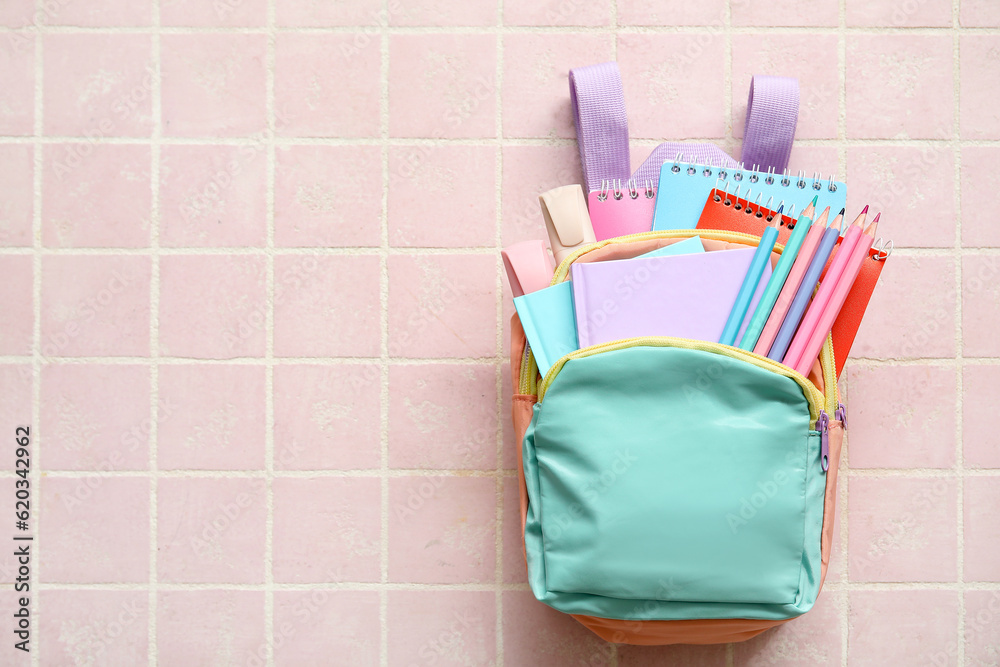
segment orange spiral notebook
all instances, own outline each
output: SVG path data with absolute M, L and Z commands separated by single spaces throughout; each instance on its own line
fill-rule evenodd
M 865 261 L 859 274 L 850 291 L 832 330 L 834 346 L 836 353 L 836 371 L 839 378 L 867 307 L 889 253 L 883 246 L 869 250 L 869 261 Z M 727 193 L 723 190 L 715 189 L 708 198 L 697 225 L 697 229 L 706 229 L 738 232 L 761 236 L 766 226 L 776 213 L 760 205 Z M 782 215 L 777 243 L 785 244 L 795 224 L 795 219 Z M 822 281 L 833 255 L 821 275 Z

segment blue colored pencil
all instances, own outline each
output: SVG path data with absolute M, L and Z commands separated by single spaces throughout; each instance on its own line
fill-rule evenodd
M 728 345 L 735 345 L 737 336 L 747 313 L 751 301 L 757 289 L 778 237 L 777 225 L 781 220 L 781 214 L 780 209 L 765 230 L 750 263 L 749 267 L 723 330 L 720 343 Z
M 817 249 L 767 356 L 773 360 L 782 362 L 787 350 L 805 312 L 821 274 L 839 238 L 843 210 L 825 231 Z M 825 225 L 829 212 L 828 206 L 813 225 Z

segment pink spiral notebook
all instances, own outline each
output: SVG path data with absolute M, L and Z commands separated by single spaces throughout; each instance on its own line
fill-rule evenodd
M 580 347 L 640 336 L 669 336 L 718 342 L 753 256 L 754 247 L 666 257 L 640 257 L 632 259 L 573 264 L 571 268 L 575 314 Z M 738 337 L 742 335 L 770 276 L 771 266 L 769 262 L 752 301 Z
M 588 207 L 595 236 L 597 241 L 625 235 L 650 231 L 652 227 L 656 198 L 655 188 L 650 183 L 640 186 L 630 179 L 624 185 L 620 181 L 615 184 L 604 183 L 601 190 L 592 190 L 588 196 Z

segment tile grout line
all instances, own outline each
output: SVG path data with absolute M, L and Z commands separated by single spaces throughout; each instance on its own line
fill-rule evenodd
M 953 198 L 956 224 L 954 246 L 955 276 L 955 323 L 956 337 L 955 341 L 956 385 L 956 457 L 955 462 L 956 488 L 956 574 L 959 590 L 957 628 L 957 664 L 965 665 L 965 619 L 966 615 L 964 585 L 964 481 L 965 473 L 962 417 L 964 401 L 963 331 L 962 324 L 964 306 L 962 286 L 963 274 L 961 186 L 961 151 L 959 144 L 961 137 L 961 89 L 959 24 L 960 10 L 960 0 L 952 0 L 952 37 L 953 115 L 951 143 L 953 154 L 954 184 Z
M 160 139 L 162 135 L 162 74 L 160 26 L 161 22 L 161 0 L 153 0 L 154 31 L 152 35 L 152 47 L 153 69 L 151 97 L 153 124 L 150 146 L 150 174 L 151 199 L 150 234 L 150 338 L 149 343 L 150 395 L 149 464 L 151 476 L 149 484 L 149 499 L 150 581 L 148 631 L 149 664 L 155 666 L 158 661 L 157 630 L 158 558 L 158 488 L 159 482 L 158 459 L 159 383 L 159 328 L 160 272 L 159 242 L 160 222 Z
M 498 325 L 495 339 L 496 351 L 500 359 L 495 368 L 497 429 L 496 438 L 496 514 L 494 530 L 495 556 L 495 579 L 494 622 L 496 667 L 503 667 L 505 660 L 503 634 L 503 595 L 501 589 L 503 581 L 503 553 L 504 500 L 506 479 L 502 476 L 504 436 L 503 419 L 503 395 L 505 390 L 503 383 L 503 335 L 505 324 L 503 314 L 504 294 L 503 290 L 502 263 L 496 257 L 502 247 L 502 212 L 503 154 L 504 138 L 502 118 L 503 102 L 502 104 L 504 38 L 502 33 L 504 4 L 503 0 L 497 0 L 495 21 L 498 27 L 496 32 L 495 95 L 495 114 L 496 154 L 494 159 L 495 201 L 495 218 L 496 303 L 495 308 Z
M 42 225 L 43 144 L 39 140 L 44 132 L 43 83 L 44 79 L 43 62 L 43 38 L 41 29 L 35 29 L 34 34 L 34 107 L 32 152 L 33 156 L 32 264 L 33 280 L 33 344 L 30 375 L 31 381 L 31 426 L 37 430 L 32 438 L 30 455 L 38 463 L 31 472 L 31 483 L 34 487 L 35 507 L 34 537 L 36 556 L 45 544 L 41 541 L 42 505 L 40 441 L 41 371 L 41 340 L 42 260 L 41 251 Z M 37 643 L 28 661 L 36 667 L 40 666 L 40 629 L 39 616 L 41 612 L 40 596 L 32 594 L 31 629 Z M 36 566 L 29 583 L 39 589 L 41 585 L 41 570 Z M 35 0 L 34 7 L 36 16 L 40 16 L 44 6 L 43 0 Z
M 381 499 L 380 556 L 379 615 L 380 625 L 379 646 L 380 666 L 385 667 L 389 665 L 388 612 L 389 548 L 389 428 L 389 326 L 388 310 L 389 300 L 388 250 L 389 246 L 388 217 L 389 170 L 389 70 L 391 53 L 389 41 L 390 5 L 394 0 L 383 0 L 380 4 L 379 36 L 380 58 L 380 126 L 378 143 L 381 148 L 381 177 L 382 181 L 380 227 L 380 243 L 378 251 L 380 267 L 380 360 L 380 495 Z
M 265 590 L 263 595 L 264 611 L 264 627 L 265 665 L 274 665 L 275 660 L 274 653 L 276 645 L 274 634 L 274 407 L 274 320 L 275 316 L 274 221 L 276 155 L 275 141 L 277 130 L 275 103 L 276 36 L 275 29 L 276 0 L 267 0 L 267 14 L 265 88 L 267 156 L 265 182 L 266 265 L 265 286 L 266 291 L 265 352 L 264 366 L 265 370 L 265 530 L 264 561 Z

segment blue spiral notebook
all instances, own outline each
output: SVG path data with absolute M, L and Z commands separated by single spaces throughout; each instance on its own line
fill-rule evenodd
M 740 196 L 774 209 L 783 201 L 786 215 L 794 204 L 796 213 L 801 211 L 815 196 L 819 197 L 815 210 L 821 211 L 828 206 L 835 212 L 846 206 L 847 189 L 845 182 L 801 175 L 780 174 L 667 161 L 661 168 L 653 217 L 653 230 L 695 228 L 709 195 L 714 188 L 726 189 L 732 194 L 739 188 Z

